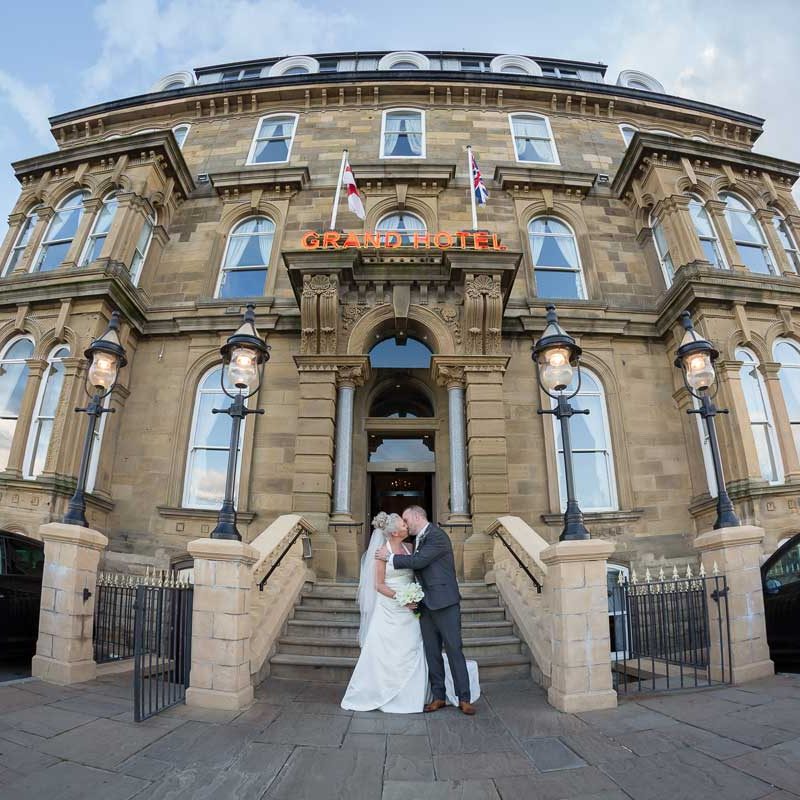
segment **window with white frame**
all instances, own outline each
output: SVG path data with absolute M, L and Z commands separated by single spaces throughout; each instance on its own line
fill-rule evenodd
M 182 149 L 188 135 L 190 128 L 190 124 L 184 124 L 176 126 L 172 130 L 172 132 L 180 149 Z
M 675 270 L 673 261 L 669 251 L 669 245 L 663 229 L 662 222 L 651 213 L 649 218 L 654 244 L 667 288 L 672 285 Z
M 703 202 L 699 197 L 690 194 L 690 200 L 688 205 L 691 218 L 705 257 L 715 268 L 728 269 L 724 258 L 717 234 Z
M 786 255 L 788 261 L 795 273 L 800 274 L 800 254 L 795 240 L 784 217 L 776 212 L 773 216 L 773 225 Z
M 394 109 L 383 112 L 380 154 L 380 158 L 425 158 L 425 133 L 424 112 L 416 109 Z
M 27 360 L 32 358 L 34 350 L 33 341 L 27 337 L 18 337 L 7 343 L 0 356 L 0 469 L 5 469 L 7 465 L 14 433 L 19 415 L 28 376 Z
M 764 380 L 759 370 L 759 362 L 755 354 L 745 348 L 736 348 L 735 359 L 743 362 L 740 371 L 740 381 L 746 404 L 762 477 L 770 483 L 780 483 L 783 479 L 783 470 L 774 423 Z
M 41 204 L 37 204 L 30 209 L 26 215 L 21 226 L 13 247 L 7 259 L 2 273 L 2 277 L 10 275 L 18 264 L 26 248 L 29 243 L 38 218 L 38 209 L 41 208 Z
M 389 233 L 396 233 L 400 235 L 401 241 L 401 246 L 411 246 L 413 243 L 413 236 L 414 232 L 418 232 L 422 233 L 426 231 L 426 227 L 425 223 L 421 218 L 414 214 L 403 211 L 389 214 L 380 219 L 376 226 L 376 230 L 384 234 Z M 381 237 L 381 243 L 385 245 L 385 236 Z
M 516 157 L 517 162 L 534 163 L 544 163 L 559 164 L 558 156 L 548 118 L 544 116 L 532 114 L 511 114 L 509 118 Z
M 604 390 L 600 381 L 592 372 L 582 368 L 580 391 L 570 402 L 574 409 L 589 409 L 589 415 L 577 414 L 570 419 L 570 435 L 573 454 L 573 466 L 576 497 L 582 510 L 593 512 L 616 510 L 618 506 L 610 431 Z M 561 507 L 562 511 L 566 509 L 566 487 L 560 423 L 553 416 Z M 570 386 L 564 391 L 569 395 L 576 389 L 577 373 Z
M 42 272 L 51 271 L 58 268 L 66 257 L 78 229 L 84 210 L 84 201 L 88 196 L 88 192 L 78 191 L 63 199 L 56 208 L 56 212 L 50 221 L 33 263 L 32 270 Z
M 780 363 L 779 378 L 794 441 L 798 454 L 800 454 L 800 345 L 793 340 L 785 339 L 778 339 L 773 346 L 773 352 L 774 360 Z
M 717 486 L 710 441 L 707 426 L 700 414 L 695 414 L 695 416 L 701 448 L 708 489 L 711 497 L 716 498 L 718 494 Z M 693 406 L 696 410 L 700 410 L 700 401 L 693 396 L 692 399 Z
M 234 227 L 228 237 L 216 296 L 220 298 L 233 298 L 262 296 L 264 292 L 269 266 L 276 224 L 266 216 L 258 216 L 244 220 Z
M 183 507 L 219 509 L 224 497 L 231 431 L 231 417 L 226 414 L 213 414 L 211 409 L 228 407 L 230 400 L 224 393 L 221 386 L 222 365 L 207 372 L 200 381 L 196 393 L 189 444 L 184 488 Z M 246 422 L 242 425 L 236 460 L 237 466 L 236 485 L 233 496 L 238 495 L 239 472 L 241 464 L 240 451 Z
M 64 359 L 71 355 L 68 346 L 60 345 L 51 352 L 47 360 L 47 367 L 41 382 L 27 441 L 23 472 L 25 478 L 34 479 L 43 472 L 51 439 L 53 426 L 64 381 Z
M 750 271 L 760 274 L 773 275 L 777 272 L 760 224 L 756 218 L 752 209 L 747 203 L 737 196 L 727 193 L 722 193 L 719 198 L 726 203 L 725 216 L 742 262 Z
M 566 223 L 554 217 L 536 217 L 528 225 L 536 294 L 540 298 L 561 298 L 586 299 L 586 294 L 579 253 L 574 232 Z
M 621 124 L 619 128 L 626 146 L 630 145 L 634 135 L 638 130 L 635 126 L 628 124 Z
M 148 205 L 147 215 L 143 223 L 135 248 L 131 263 L 130 273 L 131 281 L 134 286 L 138 286 L 139 279 L 150 248 L 157 219 L 154 211 Z
M 118 207 L 118 198 L 116 192 L 112 192 L 104 198 L 100 209 L 96 216 L 80 260 L 80 266 L 87 266 L 99 257 L 106 240 Z
M 89 461 L 87 472 L 86 491 L 91 494 L 95 490 L 103 438 L 106 424 L 109 414 L 106 413 L 101 416 L 99 421 L 95 428 L 90 450 Z M 108 408 L 111 401 L 111 393 L 103 399 L 103 407 Z
M 289 160 L 298 118 L 296 114 L 277 114 L 264 117 L 260 120 L 255 133 L 248 158 L 247 164 L 285 163 Z

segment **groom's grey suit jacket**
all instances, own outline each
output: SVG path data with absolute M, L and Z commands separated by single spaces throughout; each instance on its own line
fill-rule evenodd
M 458 587 L 452 544 L 447 534 L 435 524 L 430 523 L 413 555 L 393 555 L 393 566 L 397 569 L 412 569 L 425 593 L 423 605 L 433 611 L 459 603 L 461 598 Z

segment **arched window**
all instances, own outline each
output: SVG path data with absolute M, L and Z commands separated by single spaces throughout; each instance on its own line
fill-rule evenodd
M 130 275 L 132 283 L 137 287 L 141 275 L 142 269 L 146 259 L 152 239 L 154 230 L 157 220 L 155 212 L 148 206 L 147 214 L 138 238 L 131 262 Z
M 7 465 L 14 433 L 17 422 L 28 377 L 27 360 L 33 357 L 34 343 L 29 337 L 17 337 L 7 344 L 0 357 L 0 469 L 5 469 Z
M 99 257 L 107 237 L 118 207 L 118 198 L 116 192 L 112 192 L 103 199 L 102 205 L 94 221 L 91 232 L 87 240 L 80 262 L 80 266 L 87 266 Z
M 233 228 L 228 237 L 216 297 L 223 298 L 253 297 L 263 295 L 271 255 L 275 226 L 270 218 L 259 216 L 246 219 Z
M 64 368 L 63 359 L 68 357 L 70 353 L 68 346 L 60 345 L 53 350 L 47 361 L 47 368 L 40 385 L 27 442 L 23 473 L 26 478 L 34 478 L 43 472 L 47 456 L 55 417 L 64 381 Z
M 542 115 L 530 114 L 511 114 L 509 117 L 516 158 L 517 162 L 559 164 L 558 156 L 548 118 Z
M 589 409 L 589 415 L 577 414 L 570 421 L 570 430 L 576 496 L 582 511 L 603 511 L 616 510 L 618 506 L 611 440 L 604 390 L 598 378 L 588 370 L 581 369 L 581 382 L 580 391 L 570 402 L 575 409 Z M 564 474 L 564 463 L 560 424 L 553 416 L 554 431 L 556 442 L 559 489 L 562 510 L 566 509 L 566 484 Z M 575 390 L 577 375 L 566 391 L 568 395 Z
M 4 277 L 11 274 L 19 262 L 29 242 L 38 218 L 38 210 L 42 204 L 37 204 L 30 209 L 26 215 L 5 265 L 1 276 Z
M 413 232 L 419 232 L 424 233 L 426 230 L 425 222 L 417 215 L 406 212 L 393 212 L 380 219 L 376 226 L 377 232 L 387 233 L 391 232 L 400 234 L 402 246 L 411 246 L 413 243 Z M 385 237 L 381 237 L 381 244 L 385 244 Z
M 95 429 L 91 447 L 87 472 L 86 491 L 90 493 L 94 492 L 95 488 L 101 452 L 102 442 L 106 424 L 109 414 L 102 415 Z M 111 396 L 110 394 L 105 397 L 103 403 L 103 407 L 108 408 L 111 401 Z
M 412 369 L 429 369 L 432 352 L 428 346 L 419 340 L 409 336 L 402 345 L 397 343 L 396 338 L 388 338 L 378 343 L 371 349 L 369 355 L 371 368 Z
M 410 70 L 416 70 L 418 69 L 417 65 L 409 61 L 397 61 L 388 68 L 393 71 Z
M 380 158 L 425 158 L 425 127 L 424 112 L 416 109 L 396 109 L 384 111 L 382 119 Z
M 172 129 L 172 132 L 180 149 L 182 149 L 190 129 L 190 124 L 183 124 L 177 126 Z
M 722 193 L 719 198 L 726 203 L 725 216 L 733 238 L 743 264 L 751 271 L 755 273 L 772 275 L 776 274 L 775 266 L 761 227 L 752 210 L 743 200 L 736 196 L 728 193 Z
M 654 244 L 664 278 L 667 287 L 671 286 L 674 276 L 674 265 L 669 250 L 669 245 L 666 237 L 664 233 L 662 223 L 651 213 L 649 218 Z
M 779 378 L 793 437 L 798 454 L 800 454 L 800 347 L 794 340 L 780 339 L 775 342 L 773 349 L 774 360 L 780 363 Z
M 694 414 L 697 425 L 707 483 L 710 496 L 716 498 L 718 494 L 716 479 L 713 462 L 710 441 L 706 424 L 699 414 Z M 693 406 L 696 410 L 700 410 L 700 402 L 697 398 L 692 397 Z
M 800 254 L 795 240 L 791 232 L 785 219 L 778 213 L 773 214 L 773 224 L 790 265 L 795 272 L 800 274 Z
M 537 296 L 545 298 L 562 298 L 585 299 L 586 295 L 580 258 L 574 233 L 566 223 L 553 217 L 539 217 L 532 220 L 528 225 Z
M 628 124 L 621 124 L 619 128 L 626 146 L 630 145 L 634 135 L 638 130 L 635 126 Z
M 727 265 L 724 259 L 717 235 L 712 222 L 705 208 L 703 201 L 698 196 L 690 195 L 689 208 L 690 214 L 703 251 L 706 259 L 715 267 L 726 270 Z
M 80 191 L 72 194 L 62 200 L 48 226 L 33 264 L 32 271 L 51 271 L 59 267 L 66 257 L 77 231 L 83 212 L 83 202 L 88 196 L 88 192 Z
M 217 366 L 206 373 L 200 381 L 196 393 L 189 444 L 184 489 L 183 506 L 189 508 L 219 508 L 224 498 L 231 430 L 231 417 L 226 414 L 212 414 L 212 408 L 225 408 L 230 405 L 230 400 L 224 393 L 220 384 L 222 366 Z M 237 456 L 237 472 L 234 496 L 238 496 L 239 471 L 241 467 L 240 453 L 245 424 L 242 424 Z
M 264 117 L 260 120 L 255 133 L 248 158 L 247 164 L 285 163 L 289 160 L 298 118 L 296 114 L 278 114 Z
M 745 348 L 736 348 L 735 358 L 743 363 L 740 369 L 740 381 L 746 404 L 762 476 L 767 482 L 776 483 L 783 481 L 783 469 L 774 424 L 764 381 L 759 369 L 759 361 L 751 351 Z

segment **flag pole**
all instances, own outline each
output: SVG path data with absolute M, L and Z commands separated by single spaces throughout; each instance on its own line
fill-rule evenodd
M 335 230 L 335 227 L 340 196 L 343 179 L 343 175 L 347 158 L 348 150 L 344 148 L 342 155 L 341 163 L 338 178 L 333 205 L 329 230 Z
M 472 165 L 472 154 L 471 145 L 467 145 L 467 171 L 469 183 L 469 188 L 471 200 L 472 224 L 474 230 L 478 229 L 475 191 L 474 180 Z

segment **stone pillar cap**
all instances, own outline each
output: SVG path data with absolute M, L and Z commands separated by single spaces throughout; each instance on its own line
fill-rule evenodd
M 53 522 L 40 526 L 39 533 L 45 542 L 50 541 L 84 547 L 100 551 L 104 550 L 108 544 L 108 538 L 97 530 L 78 525 Z
M 614 552 L 615 547 L 613 543 L 600 539 L 590 539 L 588 540 L 574 540 L 557 542 L 541 552 L 540 557 L 545 564 L 552 564 L 570 562 L 605 560 Z
M 760 544 L 766 535 L 764 529 L 756 526 L 746 525 L 747 526 L 729 527 L 708 531 L 698 536 L 694 542 L 694 547 L 700 551 L 721 549 L 732 546 L 743 546 L 751 544 Z
M 190 541 L 187 548 L 190 555 L 195 558 L 217 561 L 242 562 L 251 564 L 256 562 L 260 556 L 259 552 L 250 545 L 240 541 L 219 539 L 202 538 Z

